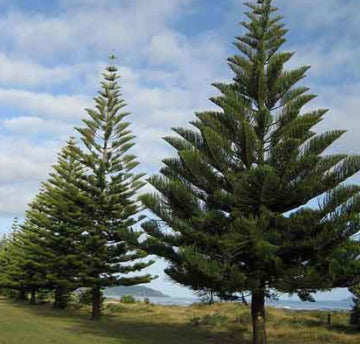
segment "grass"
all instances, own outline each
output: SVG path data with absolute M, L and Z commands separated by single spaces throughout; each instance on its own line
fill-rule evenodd
M 89 309 L 69 311 L 53 311 L 49 305 L 42 305 L 32 306 L 0 298 L 0 344 L 96 344 L 160 344 L 164 343 L 171 344 L 224 344 L 228 343 L 245 344 L 250 343 L 251 333 L 249 308 L 236 304 L 194 305 L 190 307 L 162 306 L 147 305 L 138 303 L 134 304 L 121 304 L 114 301 L 107 304 L 104 317 L 98 322 L 89 321 Z M 327 312 L 296 312 L 269 308 L 267 315 L 267 330 L 270 344 L 302 344 L 337 343 L 341 344 L 360 343 L 360 330 L 348 327 L 348 313 L 333 313 L 331 326 L 326 325 Z

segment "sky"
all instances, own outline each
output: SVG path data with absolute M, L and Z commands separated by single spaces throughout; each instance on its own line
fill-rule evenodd
M 194 118 L 194 112 L 214 108 L 207 98 L 217 93 L 210 83 L 232 79 L 225 59 L 236 52 L 233 45 L 234 37 L 245 32 L 238 24 L 244 17 L 245 8 L 242 0 L 36 0 L 0 0 L 1 11 L 0 16 L 0 233 L 8 232 L 14 216 L 22 218 L 27 204 L 35 196 L 41 181 L 46 179 L 57 153 L 68 137 L 75 134 L 73 129 L 86 115 L 84 108 L 92 106 L 101 74 L 110 54 L 115 53 L 121 77 L 122 92 L 131 113 L 132 130 L 136 136 L 135 152 L 141 164 L 141 170 L 149 175 L 156 173 L 161 166 L 161 160 L 174 153 L 161 137 L 171 134 L 171 127 L 184 126 Z M 284 16 L 289 31 L 284 49 L 296 51 L 294 58 L 288 63 L 288 69 L 308 64 L 312 66 L 304 83 L 320 96 L 309 107 L 325 107 L 331 110 L 323 123 L 318 126 L 319 131 L 332 128 L 349 130 L 332 148 L 332 152 L 358 153 L 360 141 L 360 33 L 358 26 L 360 15 L 360 0 L 277 0 L 276 4 Z M 174 296 L 190 296 L 189 291 L 168 281 L 162 271 L 166 264 L 160 260 L 148 271 L 160 276 L 150 286 Z M 318 297 L 336 299 L 348 296 L 347 291 L 340 290 Z M 360 181 L 357 175 L 352 181 Z

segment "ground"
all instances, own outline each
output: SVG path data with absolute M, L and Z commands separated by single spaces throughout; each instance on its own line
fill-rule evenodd
M 49 304 L 33 306 L 0 298 L 0 344 L 111 344 L 211 344 L 224 344 L 229 343 L 248 344 L 251 336 L 250 315 L 248 307 L 236 304 L 196 305 L 190 307 L 160 306 L 147 305 L 138 303 L 134 305 L 124 305 L 117 302 L 108 303 L 105 309 L 105 314 L 101 321 L 97 322 L 89 320 L 89 310 L 85 308 L 81 310 L 59 311 L 52 310 Z M 327 325 L 327 312 L 300 312 L 272 309 L 268 309 L 267 321 L 269 344 L 312 344 L 327 343 L 356 344 L 360 343 L 360 330 L 348 326 L 348 316 L 346 312 L 332 314 L 332 325 Z

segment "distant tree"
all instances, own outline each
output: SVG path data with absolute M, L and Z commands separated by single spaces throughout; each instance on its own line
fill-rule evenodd
M 23 223 L 20 226 L 20 230 L 15 233 L 12 238 L 9 249 L 9 261 L 4 278 L 4 283 L 9 288 L 22 291 L 30 292 L 30 304 L 36 304 L 36 294 L 39 289 L 48 287 L 48 281 L 46 278 L 46 265 L 47 259 L 46 254 L 43 250 L 42 240 L 43 236 L 36 226 L 26 217 Z M 33 206 L 38 200 L 34 200 L 30 206 Z
M 196 290 L 215 290 L 220 294 L 230 295 L 250 291 L 254 344 L 266 344 L 265 300 L 273 290 L 288 293 L 296 293 L 304 300 L 310 300 L 312 291 L 349 286 L 359 278 L 360 263 L 357 259 L 360 252 L 359 243 L 350 239 L 360 229 L 359 214 L 360 206 L 359 187 L 342 183 L 360 170 L 360 157 L 341 154 L 331 155 L 324 153 L 329 146 L 344 134 L 344 130 L 333 130 L 317 135 L 313 130 L 328 111 L 324 109 L 303 113 L 302 108 L 314 98 L 306 86 L 294 86 L 304 78 L 309 66 L 287 71 L 283 67 L 295 53 L 279 51 L 287 31 L 270 0 L 259 0 L 245 4 L 252 10 L 245 14 L 250 20 L 242 23 L 247 32 L 236 40 L 235 45 L 241 53 L 227 59 L 234 74 L 233 82 L 213 84 L 222 94 L 211 99 L 221 110 L 196 113 L 196 120 L 191 123 L 195 129 L 177 128 L 173 130 L 180 136 L 164 138 L 177 150 L 177 157 L 163 160 L 165 166 L 161 170 L 161 176 L 152 176 L 149 181 L 158 192 L 142 196 L 143 203 L 157 217 L 142 225 L 148 236 L 142 247 L 150 253 L 165 258 L 169 263 L 166 273 L 175 281 Z M 320 204 L 317 208 L 313 200 Z
M 7 290 L 6 294 L 16 295 L 17 292 L 17 298 L 21 300 L 26 300 L 27 298 L 26 292 L 27 292 L 26 288 L 19 286 L 15 292 L 11 287 L 15 286 L 10 279 L 9 281 L 9 270 L 11 266 L 14 252 L 15 248 L 14 243 L 18 234 L 20 228 L 19 223 L 17 218 L 14 218 L 13 222 L 11 226 L 11 230 L 9 234 L 3 236 L 3 237 L 0 241 L 0 289 Z
M 18 229 L 18 220 L 16 217 L 13 221 L 11 228 L 11 231 L 9 235 L 4 234 L 0 240 L 0 288 L 3 288 L 5 285 L 5 274 L 8 268 L 9 264 L 10 254 L 10 250 L 11 242 L 14 236 Z
M 36 302 L 36 292 L 40 289 L 55 290 L 55 297 L 54 308 L 66 308 L 70 291 L 80 287 L 86 275 L 88 264 L 86 253 L 83 246 L 83 235 L 86 223 L 83 216 L 81 193 L 77 186 L 77 180 L 84 176 L 81 164 L 73 157 L 72 153 L 76 144 L 75 140 L 71 138 L 59 154 L 58 161 L 53 167 L 53 171 L 46 182 L 42 184 L 41 190 L 30 204 L 26 212 L 24 223 L 20 226 L 13 224 L 21 230 L 13 230 L 8 250 L 8 261 L 3 283 L 10 288 L 31 292 L 31 304 Z
M 83 165 L 86 174 L 79 186 L 87 196 L 83 209 L 86 213 L 87 221 L 86 253 L 90 259 L 86 281 L 84 286 L 92 289 L 93 300 L 92 307 L 92 319 L 98 319 L 100 315 L 101 301 L 101 291 L 104 287 L 120 285 L 131 285 L 150 282 L 152 278 L 149 274 L 127 277 L 126 274 L 142 270 L 154 262 L 135 261 L 140 258 L 145 258 L 147 254 L 136 247 L 138 239 L 141 233 L 135 231 L 134 227 L 143 217 L 135 218 L 141 209 L 136 200 L 136 193 L 143 185 L 141 179 L 144 174 L 133 174 L 133 170 L 138 164 L 134 155 L 127 153 L 134 144 L 134 137 L 129 129 L 130 124 L 123 119 L 130 114 L 121 111 L 125 105 L 124 101 L 120 98 L 117 69 L 113 66 L 108 66 L 103 74 L 102 88 L 98 96 L 94 98 L 96 105 L 95 109 L 86 109 L 89 117 L 83 121 L 85 126 L 77 129 L 84 145 L 83 149 L 77 151 L 77 158 Z
M 35 228 L 41 238 L 40 242 L 42 254 L 46 256 L 46 263 L 43 267 L 49 289 L 55 289 L 55 298 L 54 307 L 64 309 L 67 305 L 71 291 L 82 286 L 89 262 L 84 245 L 83 235 L 86 230 L 86 222 L 82 209 L 82 191 L 78 188 L 77 183 L 83 176 L 83 169 L 81 164 L 74 158 L 73 154 L 76 143 L 75 138 L 70 138 L 66 145 L 59 154 L 57 163 L 53 167 L 53 171 L 46 182 L 42 184 L 41 192 L 36 196 L 36 201 L 31 204 L 27 213 L 27 221 Z

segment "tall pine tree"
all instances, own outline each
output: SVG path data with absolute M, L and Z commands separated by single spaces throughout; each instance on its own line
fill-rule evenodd
M 287 71 L 283 67 L 295 53 L 279 51 L 285 40 L 286 30 L 271 0 L 259 0 L 245 5 L 251 9 L 245 13 L 249 20 L 241 24 L 247 32 L 236 40 L 235 45 L 240 53 L 227 60 L 235 76 L 232 82 L 213 84 L 222 93 L 210 100 L 219 107 L 219 111 L 208 111 L 196 114 L 196 120 L 191 123 L 195 129 L 174 128 L 178 136 L 164 139 L 177 150 L 177 157 L 165 159 L 161 174 L 150 178 L 150 182 L 158 192 L 142 196 L 142 201 L 157 217 L 142 225 L 149 237 L 142 245 L 148 252 L 165 258 L 169 263 L 166 273 L 174 280 L 195 290 L 211 290 L 223 295 L 249 291 L 251 295 L 251 310 L 253 322 L 253 344 L 266 344 L 265 313 L 265 299 L 273 291 L 296 293 L 303 299 L 311 299 L 311 291 L 347 286 L 359 279 L 360 265 L 356 259 L 360 252 L 359 243 L 351 240 L 351 236 L 359 230 L 359 213 L 360 208 L 359 187 L 342 183 L 360 170 L 360 157 L 342 154 L 328 155 L 325 150 L 343 134 L 344 130 L 333 130 L 317 135 L 313 129 L 324 117 L 328 110 L 322 109 L 305 113 L 301 109 L 314 98 L 307 87 L 295 85 L 304 78 L 309 66 Z M 319 207 L 309 207 L 308 202 L 318 199 Z
M 83 167 L 74 157 L 76 142 L 74 138 L 70 138 L 65 146 L 59 154 L 57 163 L 53 167 L 53 171 L 46 182 L 42 184 L 42 188 L 35 201 L 31 204 L 27 213 L 27 222 L 37 229 L 38 234 L 41 238 L 40 244 L 42 253 L 46 256 L 46 263 L 43 267 L 49 287 L 55 290 L 55 308 L 65 308 L 67 304 L 69 293 L 73 290 L 82 286 L 88 264 L 88 259 L 84 245 L 84 234 L 86 230 L 86 218 L 82 209 L 83 203 L 82 192 L 78 187 L 78 181 L 82 179 L 84 175 Z
M 140 216 L 136 217 L 141 209 L 136 200 L 136 193 L 143 185 L 142 174 L 133 174 L 133 170 L 138 164 L 134 155 L 129 153 L 129 149 L 134 145 L 134 137 L 129 129 L 130 123 L 123 120 L 130 114 L 122 110 L 126 104 L 121 98 L 117 70 L 114 66 L 108 66 L 103 74 L 102 86 L 98 96 L 94 98 L 96 104 L 95 109 L 87 109 L 88 118 L 83 121 L 85 127 L 77 128 L 85 148 L 77 151 L 77 158 L 82 163 L 85 170 L 85 177 L 79 185 L 87 196 L 83 209 L 86 213 L 88 225 L 86 243 L 87 253 L 90 258 L 85 286 L 92 288 L 92 319 L 99 318 L 101 311 L 101 288 L 118 285 L 132 285 L 150 282 L 152 277 L 147 274 L 139 276 L 135 275 L 127 276 L 127 274 L 140 271 L 152 264 L 152 261 L 145 262 L 136 260 L 146 257 L 146 253 L 136 247 L 138 239 L 141 233 L 134 230 L 134 226 L 144 218 Z
M 78 180 L 83 177 L 83 167 L 73 156 L 76 144 L 75 140 L 71 138 L 59 155 L 57 163 L 53 167 L 53 171 L 46 182 L 42 184 L 41 190 L 29 205 L 23 225 L 11 236 L 12 240 L 9 243 L 7 268 L 4 275 L 4 282 L 8 287 L 22 291 L 31 291 L 31 302 L 35 304 L 35 293 L 39 289 L 55 290 L 55 300 L 54 307 L 59 308 L 65 308 L 67 304 L 67 298 L 72 290 L 81 287 L 87 272 L 88 258 L 84 245 L 84 233 L 86 229 L 86 219 L 83 215 L 82 208 L 83 203 L 82 192 L 77 185 Z

